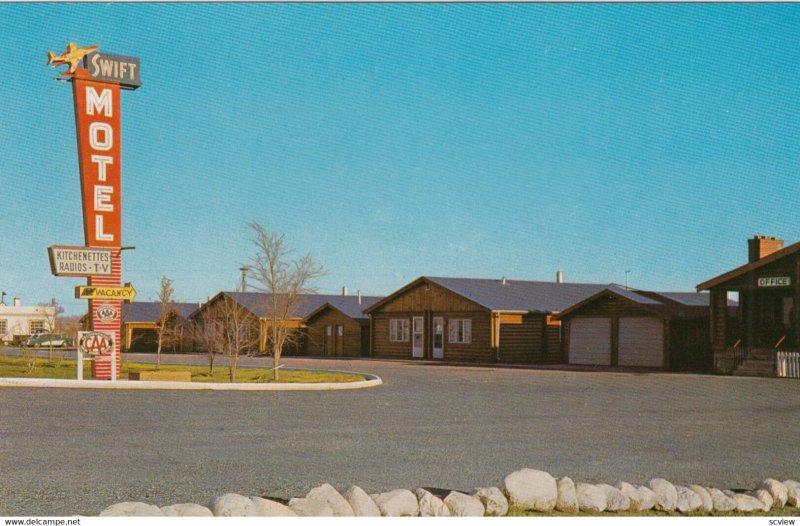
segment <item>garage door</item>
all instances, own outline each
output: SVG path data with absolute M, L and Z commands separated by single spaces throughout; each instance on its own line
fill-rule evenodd
M 569 364 L 604 365 L 611 365 L 611 320 L 607 318 L 574 318 L 570 324 L 569 359 Z
M 618 363 L 622 366 L 663 367 L 663 323 L 661 319 L 641 317 L 619 318 L 619 342 Z

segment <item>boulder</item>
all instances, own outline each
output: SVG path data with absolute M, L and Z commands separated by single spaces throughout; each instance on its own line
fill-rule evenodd
M 157 506 L 141 502 L 122 502 L 110 506 L 100 512 L 99 516 L 104 517 L 126 517 L 163 516 L 161 509 Z
M 698 494 L 688 487 L 680 486 L 676 486 L 677 497 L 676 502 L 676 509 L 682 513 L 691 513 L 703 508 L 703 500 Z
M 720 490 L 715 488 L 709 488 L 708 491 L 712 500 L 714 511 L 719 511 L 724 512 L 736 510 L 736 502 L 725 494 Z
M 558 480 L 557 485 L 558 496 L 555 509 L 563 513 L 576 514 L 579 512 L 579 507 L 575 484 L 569 477 L 564 477 Z
M 509 505 L 518 507 L 525 510 L 541 511 L 545 512 L 554 510 L 558 497 L 556 480 L 547 472 L 525 468 L 507 475 L 503 483 L 503 490 L 508 498 Z
M 677 492 L 674 485 L 662 478 L 656 478 L 648 480 L 645 485 L 651 489 L 658 497 L 658 501 L 655 507 L 656 510 L 667 511 L 672 511 L 676 509 L 677 501 Z
M 737 512 L 747 513 L 755 511 L 760 511 L 762 507 L 762 503 L 757 499 L 749 495 L 741 494 L 728 490 L 724 490 L 723 493 L 735 502 Z
M 357 486 L 352 486 L 344 492 L 343 497 L 351 507 L 355 516 L 372 517 L 377 517 L 381 516 L 380 510 L 371 497 L 361 488 Z
M 638 489 L 626 482 L 622 481 L 617 481 L 614 486 L 618 490 L 629 499 L 629 511 L 633 512 L 637 512 L 642 510 L 641 504 L 642 498 Z
M 211 510 L 206 507 L 191 503 L 183 503 L 169 506 L 161 507 L 161 511 L 164 516 L 173 517 L 213 517 Z
M 761 502 L 762 506 L 762 511 L 767 512 L 772 508 L 774 504 L 774 500 L 770 492 L 765 489 L 757 489 L 753 491 L 746 492 L 746 494 L 755 498 Z
M 714 509 L 713 502 L 709 493 L 707 489 L 701 486 L 697 485 L 689 485 L 689 489 L 693 491 L 701 498 L 702 502 L 702 510 L 708 512 L 712 511 Z
M 380 510 L 383 516 L 419 516 L 419 505 L 416 497 L 411 491 L 403 489 L 398 489 L 392 491 L 383 493 L 373 496 L 373 499 Z
M 640 511 L 647 511 L 655 508 L 658 502 L 658 495 L 649 488 L 645 486 L 637 486 L 636 488 L 640 496 L 640 500 L 639 504 L 640 508 Z
M 506 498 L 502 491 L 496 487 L 487 487 L 483 488 L 476 488 L 471 494 L 479 499 L 485 508 L 485 515 L 490 516 L 503 516 L 507 515 L 509 506 Z
M 326 501 L 317 499 L 311 500 L 304 498 L 291 498 L 288 504 L 288 507 L 299 516 L 312 517 L 333 517 L 333 510 Z
M 263 517 L 297 516 L 297 514 L 285 505 L 271 500 L 258 497 L 252 497 L 251 500 L 254 506 L 252 516 Z
M 250 498 L 233 493 L 229 493 L 215 498 L 210 502 L 209 507 L 214 515 L 218 517 L 237 517 L 252 516 L 254 509 L 254 504 Z
M 800 507 L 800 482 L 795 481 L 790 479 L 783 482 L 787 489 L 787 504 L 794 507 Z
M 442 500 L 450 511 L 452 517 L 483 517 L 485 513 L 485 509 L 479 498 L 454 491 L 452 491 Z
M 418 488 L 416 492 L 419 508 L 419 515 L 423 517 L 448 517 L 452 515 L 450 509 L 440 498 L 423 488 Z
M 630 511 L 630 499 L 618 489 L 608 484 L 598 484 L 597 487 L 601 489 L 606 495 L 606 511 L 613 512 L 626 511 Z
M 761 482 L 757 489 L 762 489 L 768 491 L 773 498 L 773 502 L 772 506 L 776 508 L 783 508 L 786 504 L 788 500 L 788 489 L 785 484 L 775 479 L 768 478 Z
M 350 517 L 354 516 L 354 512 L 352 508 L 345 498 L 334 488 L 329 484 L 326 483 L 312 489 L 306 496 L 306 500 L 315 500 L 328 504 L 333 512 L 333 516 L 342 517 Z
M 577 483 L 576 488 L 576 495 L 580 511 L 594 513 L 599 513 L 606 510 L 607 503 L 607 499 L 604 491 L 596 486 L 584 483 Z

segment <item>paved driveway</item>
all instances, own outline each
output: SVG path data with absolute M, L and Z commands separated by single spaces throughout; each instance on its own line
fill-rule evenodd
M 639 374 L 444 366 L 368 360 L 288 360 L 289 365 L 370 372 L 382 376 L 385 385 L 367 390 L 334 392 L 170 392 L 0 388 L 0 515 L 95 514 L 114 502 L 130 500 L 166 505 L 181 502 L 206 503 L 211 497 L 228 492 L 279 497 L 301 496 L 312 487 L 326 481 L 342 488 L 355 483 L 371 492 L 423 486 L 469 490 L 475 485 L 498 484 L 505 474 L 522 467 L 534 467 L 589 482 L 624 480 L 639 482 L 658 475 L 680 483 L 698 483 L 729 487 L 750 487 L 767 476 L 800 479 L 800 381 L 665 374 Z

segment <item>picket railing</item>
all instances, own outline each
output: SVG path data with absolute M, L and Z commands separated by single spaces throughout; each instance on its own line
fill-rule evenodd
M 777 377 L 800 378 L 800 352 L 791 352 L 779 351 L 777 354 Z

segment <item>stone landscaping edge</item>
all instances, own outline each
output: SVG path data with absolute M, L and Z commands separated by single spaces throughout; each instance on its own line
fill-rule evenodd
M 138 381 L 120 380 L 113 382 L 106 380 L 50 379 L 32 378 L 12 378 L 4 377 L 0 378 L 0 387 L 40 387 L 63 388 L 114 389 L 179 390 L 251 391 L 313 391 L 362 389 L 382 385 L 382 379 L 376 375 L 343 371 L 324 371 L 334 373 L 353 374 L 365 377 L 364 381 L 348 382 L 287 383 L 214 383 L 163 381 Z
M 352 486 L 341 492 L 329 484 L 314 487 L 305 497 L 290 499 L 286 504 L 273 500 L 230 493 L 215 498 L 205 505 L 186 503 L 161 507 L 141 502 L 124 502 L 115 504 L 100 512 L 99 516 L 213 516 L 236 517 L 297 516 L 334 517 L 361 516 L 390 516 L 457 517 L 506 516 L 511 508 L 546 513 L 555 511 L 568 514 L 611 512 L 641 512 L 652 510 L 690 514 L 717 512 L 747 513 L 768 511 L 773 508 L 800 507 L 800 482 L 793 480 L 780 481 L 770 478 L 763 480 L 755 489 L 739 493 L 696 485 L 683 486 L 674 484 L 662 478 L 653 478 L 638 486 L 618 480 L 614 485 L 577 483 L 568 477 L 556 479 L 547 472 L 525 468 L 505 476 L 500 487 L 477 487 L 468 494 L 456 491 L 438 492 L 443 498 L 424 488 L 401 489 L 370 495 L 358 486 Z

